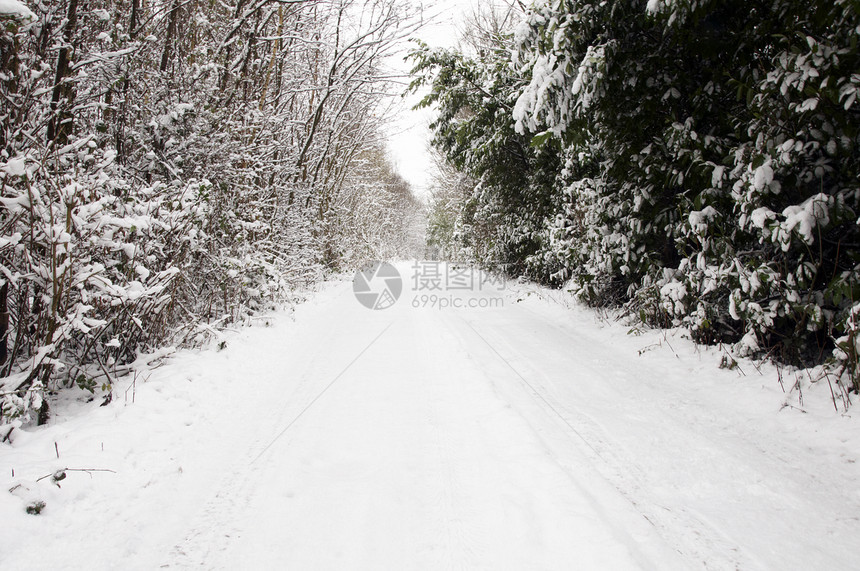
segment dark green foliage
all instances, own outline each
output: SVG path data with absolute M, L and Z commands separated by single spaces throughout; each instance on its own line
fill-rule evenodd
M 534 146 L 530 136 L 516 133 L 512 112 L 517 96 L 527 83 L 527 78 L 516 73 L 512 67 L 509 50 L 497 50 L 480 60 L 445 50 L 432 50 L 423 44 L 410 55 L 416 63 L 413 73 L 419 76 L 412 84 L 413 89 L 430 84 L 431 92 L 419 103 L 422 107 L 436 105 L 440 115 L 431 126 L 435 131 L 434 145 L 441 150 L 450 164 L 480 182 L 462 209 L 460 222 L 467 230 L 462 236 L 468 249 L 486 265 L 513 275 L 530 273 L 526 259 L 539 250 L 538 230 L 557 207 L 555 180 L 560 169 L 560 153 L 556 144 Z M 449 220 L 439 218 L 438 224 L 454 224 Z M 546 276 L 532 275 L 536 279 L 543 280 Z
M 856 2 L 780 0 L 537 1 L 519 28 L 510 58 L 497 54 L 481 65 L 449 52 L 418 68 L 438 70 L 429 102 L 440 103 L 436 142 L 455 164 L 483 182 L 476 204 L 464 204 L 462 218 L 472 209 L 493 222 L 494 236 L 505 236 L 505 262 L 510 271 L 547 281 L 564 279 L 586 301 L 595 305 L 623 303 L 644 320 L 660 326 L 685 325 L 703 342 L 737 342 L 740 350 L 767 352 L 796 363 L 820 362 L 833 353 L 843 372 L 857 378 L 857 317 L 860 313 L 860 115 L 860 55 L 857 48 L 860 23 Z M 492 109 L 460 76 L 476 84 L 501 88 L 491 97 L 505 103 Z M 526 155 L 524 177 L 515 174 L 513 148 Z
M 28 504 L 25 509 L 26 513 L 32 515 L 39 515 L 46 506 L 45 501 L 37 500 L 39 501 L 34 501 Z

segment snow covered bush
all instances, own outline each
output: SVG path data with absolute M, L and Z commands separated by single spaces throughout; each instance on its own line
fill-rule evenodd
M 518 32 L 517 60 L 533 78 L 517 102 L 515 115 L 520 132 L 539 133 L 545 129 L 561 139 L 568 150 L 598 158 L 602 200 L 578 194 L 572 201 L 578 209 L 597 209 L 566 251 L 589 252 L 583 261 L 578 253 L 568 257 L 575 286 L 591 301 L 600 294 L 587 286 L 605 271 L 604 284 L 618 278 L 627 283 L 627 296 L 645 319 L 664 324 L 686 324 L 703 340 L 741 340 L 751 348 L 777 347 L 787 360 L 804 361 L 827 345 L 829 331 L 844 329 L 844 313 L 852 304 L 857 262 L 852 250 L 857 230 L 856 114 L 852 111 L 857 62 L 857 14 L 848 2 L 807 3 L 780 1 L 751 5 L 728 2 L 650 2 L 645 10 L 639 2 L 539 3 Z M 570 188 L 574 193 L 582 184 L 574 180 Z
M 499 52 L 475 64 L 469 105 L 461 104 L 470 85 L 449 82 L 456 67 L 440 62 L 432 97 L 442 103 L 436 139 L 454 163 L 482 182 L 482 214 L 506 246 L 505 268 L 552 284 L 564 280 L 584 300 L 593 304 L 623 304 L 648 323 L 688 326 L 699 341 L 736 343 L 740 351 L 766 353 L 792 363 L 813 364 L 833 358 L 831 365 L 852 375 L 857 390 L 854 309 L 860 296 L 860 160 L 860 122 L 857 111 L 860 19 L 855 2 L 779 0 L 759 2 L 721 1 L 537 0 L 511 36 L 498 41 Z M 519 165 L 496 160 L 487 141 L 516 142 L 525 161 Z M 495 86 L 504 86 L 504 106 L 488 107 Z M 528 191 L 509 192 L 507 180 Z M 484 116 L 479 128 L 466 129 Z M 493 70 L 488 61 L 502 62 Z
M 102 153 L 86 144 L 74 145 L 79 150 L 60 154 L 73 174 L 58 173 L 22 156 L 1 164 L 5 230 L 1 238 L 0 259 L 12 327 L 9 334 L 13 345 L 5 364 L 8 392 L 3 396 L 15 400 L 20 390 L 32 391 L 46 388 L 56 372 L 86 388 L 109 385 L 119 365 L 133 361 L 141 348 L 154 346 L 171 336 L 175 310 L 173 295 L 184 244 L 170 242 L 200 226 L 203 213 L 194 202 L 195 186 L 154 188 L 146 199 L 118 197 L 112 152 Z M 172 206 L 183 201 L 187 208 Z M 91 171 L 83 162 L 95 165 Z
M 464 202 L 455 222 L 463 251 L 485 266 L 511 274 L 525 274 L 544 282 L 546 273 L 532 256 L 537 252 L 544 237 L 545 220 L 555 208 L 554 181 L 558 173 L 559 154 L 553 145 L 532 146 L 530 137 L 515 132 L 512 111 L 518 95 L 529 79 L 512 68 L 510 49 L 512 36 L 500 23 L 504 15 L 490 12 L 484 35 L 472 40 L 473 54 L 467 55 L 447 50 L 432 50 L 422 44 L 410 55 L 415 63 L 413 87 L 430 85 L 430 94 L 421 102 L 422 106 L 438 106 L 439 116 L 432 126 L 435 130 L 434 144 L 454 167 L 476 183 Z
M 375 202 L 361 193 L 349 171 L 363 153 L 378 151 L 381 103 L 396 87 L 380 64 L 412 29 L 409 11 L 389 0 L 238 4 L 171 1 L 153 5 L 136 0 L 46 1 L 26 7 L 16 0 L 7 0 L 0 11 L 0 310 L 0 426 L 45 420 L 50 393 L 73 384 L 111 399 L 111 382 L 174 345 L 200 342 L 213 327 L 245 319 L 291 298 L 296 288 L 318 280 L 327 270 L 380 251 L 355 249 L 356 237 L 381 219 L 404 220 L 415 204 L 404 186 Z M 361 185 L 394 187 L 382 169 L 364 170 Z M 406 243 L 407 223 L 402 223 L 387 243 Z M 373 212 L 359 221 L 353 214 L 369 210 Z

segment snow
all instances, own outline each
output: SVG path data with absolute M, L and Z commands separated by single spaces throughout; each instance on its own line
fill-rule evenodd
M 1 168 L 6 174 L 13 176 L 22 176 L 26 174 L 26 163 L 24 158 L 18 157 L 8 160 Z M 0 0 L 0 13 L 2 13 L 2 2 L 8 1 L 10 0 Z
M 7 15 L 16 16 L 25 19 L 37 19 L 34 13 L 23 3 L 16 0 L 0 0 L 0 15 Z
M 751 219 L 754 225 L 763 230 L 767 224 L 776 217 L 775 213 L 767 207 L 759 207 L 754 210 L 751 215 Z
M 719 188 L 725 172 L 725 167 L 721 165 L 718 165 L 714 167 L 712 174 L 712 179 L 711 183 L 713 188 Z
M 660 293 L 662 298 L 664 299 L 663 304 L 667 311 L 674 312 L 677 314 L 683 314 L 685 306 L 684 301 L 687 294 L 687 289 L 685 284 L 676 281 L 672 281 L 662 286 Z
M 788 206 L 782 213 L 785 217 L 784 228 L 787 233 L 795 229 L 807 244 L 813 243 L 814 239 L 813 231 L 818 225 L 825 226 L 830 222 L 828 213 L 833 199 L 822 192 L 809 198 L 801 205 Z
M 708 222 L 718 217 L 719 215 L 718 211 L 711 206 L 706 206 L 703 210 L 691 212 L 688 217 L 689 223 L 694 232 L 701 234 L 704 234 L 707 230 L 708 226 Z
M 3 534 L 0 567 L 86 569 L 127 568 L 466 569 L 696 569 L 833 569 L 854 567 L 858 531 L 860 431 L 852 410 L 835 412 L 827 384 L 741 358 L 733 370 L 717 368 L 726 353 L 718 348 L 696 348 L 680 331 L 658 332 L 598 320 L 593 312 L 573 304 L 568 294 L 520 284 L 457 295 L 504 301 L 483 309 L 413 307 L 409 264 L 398 265 L 407 289 L 391 309 L 371 312 L 354 299 L 349 281 L 328 282 L 296 309 L 221 336 L 212 349 L 178 352 L 160 369 L 143 367 L 114 388 L 112 403 L 88 402 L 69 392 L 46 427 L 12 432 L 12 444 L 0 444 L 0 485 L 15 492 L 0 494 Z M 24 513 L 26 504 L 44 501 L 40 516 Z
M 774 173 L 772 167 L 766 163 L 755 169 L 754 174 L 754 187 L 757 191 L 761 191 L 770 186 L 774 178 Z

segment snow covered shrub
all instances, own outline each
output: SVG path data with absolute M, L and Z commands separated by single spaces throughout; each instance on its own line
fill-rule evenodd
M 834 356 L 839 375 L 847 374 L 851 382 L 852 387 L 855 392 L 860 392 L 860 304 L 856 304 L 848 310 L 843 323 L 840 323 L 840 329 L 845 334 L 835 340 Z
M 661 326 L 686 326 L 699 341 L 736 343 L 740 352 L 769 354 L 793 363 L 820 363 L 833 353 L 834 365 L 849 374 L 857 370 L 854 309 L 860 297 L 860 159 L 860 127 L 856 102 L 860 87 L 860 14 L 850 0 L 801 2 L 797 0 L 738 1 L 537 0 L 512 35 L 499 34 L 472 59 L 461 53 L 418 51 L 418 68 L 434 88 L 426 102 L 439 104 L 435 143 L 454 166 L 481 182 L 472 197 L 462 202 L 459 229 L 477 261 L 549 283 L 564 282 L 583 300 L 594 305 L 623 304 L 643 320 Z
M 856 159 L 858 124 L 851 97 L 856 81 L 858 15 L 849 2 L 824 3 L 776 2 L 756 7 L 753 21 L 732 34 L 739 46 L 750 45 L 745 58 L 733 61 L 727 72 L 743 106 L 733 114 L 735 142 L 727 147 L 723 158 L 710 163 L 711 180 L 695 200 L 679 243 L 681 277 L 698 299 L 696 312 L 677 317 L 698 331 L 721 338 L 742 338 L 744 348 L 777 348 L 782 358 L 797 362 L 820 361 L 835 332 L 845 331 L 845 316 L 857 294 L 857 261 L 858 163 Z M 672 29 L 701 18 L 703 13 L 675 6 L 667 24 Z
M 789 29 L 776 42 L 765 72 L 747 94 L 751 115 L 747 130 L 748 142 L 737 147 L 733 168 L 729 175 L 741 229 L 752 233 L 769 258 L 760 265 L 768 268 L 778 286 L 778 297 L 765 298 L 771 306 L 765 318 L 774 324 L 756 328 L 759 336 L 781 336 L 787 339 L 815 336 L 820 345 L 832 329 L 846 331 L 847 315 L 860 293 L 860 259 L 857 248 L 860 232 L 857 223 L 860 212 L 860 161 L 857 156 L 860 135 L 855 102 L 858 87 L 860 17 L 853 2 L 812 2 L 812 6 L 785 1 L 774 5 L 775 15 Z M 809 349 L 822 350 L 810 343 Z
M 190 236 L 201 226 L 204 213 L 197 202 L 198 182 L 181 187 L 160 184 L 134 196 L 117 196 L 125 183 L 118 175 L 112 150 L 103 151 L 90 145 L 91 138 L 72 142 L 65 151 L 56 153 L 55 160 L 63 165 L 63 173 L 51 168 L 50 163 L 22 155 L 0 163 L 3 192 L 3 234 L 0 238 L 0 269 L 4 278 L 9 319 L 8 340 L 13 345 L 5 365 L 4 418 L 9 419 L 27 412 L 26 402 L 20 401 L 21 394 L 30 394 L 32 403 L 55 377 L 89 388 L 109 385 L 121 366 L 136 359 L 141 350 L 157 346 L 173 336 L 176 282 Z
M 0 4 L 0 292 L 0 424 L 45 418 L 49 393 L 66 385 L 109 392 L 113 379 L 173 345 L 198 342 L 215 326 L 247 318 L 287 300 L 299 286 L 318 280 L 327 268 L 338 266 L 353 237 L 342 202 L 347 174 L 357 156 L 377 146 L 382 100 L 394 85 L 379 64 L 411 29 L 408 11 L 389 0 L 370 0 L 368 9 L 357 11 L 350 1 L 257 4 L 244 10 L 224 4 L 181 3 L 148 4 L 134 0 L 95 0 L 87 3 L 46 0 L 27 9 L 16 0 Z M 373 215 L 393 218 L 409 209 L 408 190 L 401 188 L 400 200 L 380 201 Z
M 702 341 L 735 340 L 748 350 L 777 348 L 784 359 L 807 362 L 821 359 L 830 332 L 846 332 L 846 312 L 857 298 L 858 188 L 856 89 L 858 14 L 850 1 L 802 3 L 788 0 L 750 4 L 729 2 L 603 2 L 537 3 L 518 31 L 515 59 L 520 73 L 532 77 L 513 109 L 517 130 L 541 142 L 548 135 L 562 142 L 574 180 L 568 184 L 566 207 L 556 225 L 555 249 L 565 257 L 573 288 L 589 301 L 601 294 L 592 284 L 624 282 L 630 306 L 649 322 L 689 326 Z M 577 180 L 576 168 L 595 161 L 599 168 Z M 597 194 L 582 195 L 580 188 L 595 188 Z
M 545 238 L 546 219 L 555 208 L 553 204 L 559 197 L 553 192 L 559 164 L 558 148 L 554 145 L 531 145 L 531 137 L 516 133 L 511 112 L 519 92 L 528 79 L 512 69 L 509 49 L 511 34 L 499 30 L 488 46 L 474 46 L 484 57 L 471 57 L 445 50 L 431 50 L 423 45 L 412 52 L 411 57 L 416 63 L 413 73 L 419 75 L 412 86 L 431 85 L 431 92 L 422 100 L 421 106 L 437 105 L 441 113 L 433 125 L 435 131 L 434 144 L 454 167 L 478 182 L 464 203 L 458 223 L 464 251 L 469 251 L 476 261 L 496 270 L 515 275 L 524 274 L 544 283 L 555 269 L 548 271 L 535 256 Z

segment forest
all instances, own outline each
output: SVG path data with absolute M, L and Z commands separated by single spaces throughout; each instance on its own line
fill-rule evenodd
M 860 13 L 854 0 L 720 0 L 538 0 L 528 7 L 520 3 L 481 12 L 459 49 L 437 49 L 421 44 L 411 55 L 416 75 L 411 88 L 428 90 L 421 104 L 438 108 L 433 140 L 446 167 L 432 199 L 428 240 L 451 259 L 471 260 L 509 275 L 569 289 L 590 306 L 621 308 L 629 317 L 657 327 L 687 327 L 698 342 L 730 346 L 735 353 L 816 369 L 817 375 L 837 378 L 853 393 L 860 389 L 858 320 L 860 316 L 860 72 Z
M 295 290 L 328 272 L 366 260 L 405 256 L 418 239 L 412 229 L 421 207 L 386 155 L 382 128 L 403 81 L 391 74 L 387 61 L 418 24 L 413 9 L 390 0 L 238 0 L 235 4 L 197 0 L 47 0 L 36 3 L 2 0 L 0 7 L 0 355 L 1 425 L 24 420 L 44 422 L 49 414 L 48 393 L 76 386 L 110 400 L 112 382 L 141 363 L 156 361 L 170 347 L 200 344 L 217 328 L 244 321 L 295 299 Z
M 218 329 L 295 301 L 301 287 L 369 260 L 408 258 L 421 251 L 424 208 L 386 154 L 384 127 L 408 81 L 391 70 L 390 61 L 411 40 L 411 91 L 424 94 L 420 104 L 438 112 L 432 127 L 440 171 L 427 211 L 427 247 L 441 257 L 570 291 L 589 306 L 615 308 L 649 326 L 687 328 L 697 342 L 730 346 L 735 353 L 816 369 L 857 393 L 860 388 L 860 153 L 859 13 L 855 1 L 570 0 L 488 3 L 470 20 L 457 49 L 434 48 L 419 41 L 422 6 L 391 0 L 237 0 L 234 4 L 196 0 L 47 0 L 37 3 L 1 0 L 0 35 L 0 423 L 47 420 L 51 392 L 75 386 L 110 401 L 113 381 L 177 347 L 203 343 Z
M 857 570 L 860 445 L 860 222 L 860 0 L 0 0 L 0 569 L 312 569 Z

